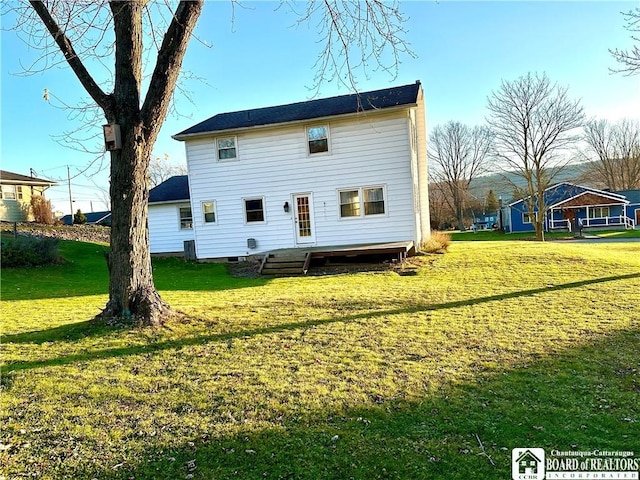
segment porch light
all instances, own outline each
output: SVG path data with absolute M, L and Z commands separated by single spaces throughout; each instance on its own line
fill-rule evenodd
M 283 206 L 284 211 L 285 213 L 289 213 L 290 209 L 289 203 L 290 202 L 286 201 Z

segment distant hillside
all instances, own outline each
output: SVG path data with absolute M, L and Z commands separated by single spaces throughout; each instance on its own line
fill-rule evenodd
M 497 197 L 501 197 L 505 203 L 512 201 L 514 184 L 521 188 L 526 188 L 526 183 L 523 178 L 511 173 L 496 174 L 480 177 L 473 181 L 471 185 L 471 195 L 483 200 L 491 189 Z M 589 184 L 584 179 L 584 173 L 589 163 L 581 163 L 567 166 L 553 181 L 554 184 L 565 181 L 579 184 L 587 186 L 597 186 Z

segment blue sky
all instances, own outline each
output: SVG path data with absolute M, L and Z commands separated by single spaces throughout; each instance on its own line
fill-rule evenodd
M 502 80 L 513 80 L 529 72 L 546 72 L 551 80 L 568 87 L 571 97 L 580 98 L 588 116 L 613 120 L 640 117 L 640 78 L 609 73 L 616 66 L 607 48 L 627 48 L 632 44 L 621 14 L 637 6 L 639 2 L 462 2 L 442 0 L 438 2 L 401 2 L 401 8 L 409 18 L 407 39 L 418 58 L 402 57 L 396 79 L 383 71 L 355 72 L 359 89 L 363 91 L 422 81 L 425 90 L 428 128 L 452 120 L 474 125 L 485 121 L 487 96 L 499 87 Z M 184 65 L 185 69 L 204 81 L 190 80 L 185 83 L 192 102 L 180 95 L 175 100 L 180 117 L 172 116 L 167 119 L 154 150 L 157 156 L 168 155 L 172 163 L 184 163 L 184 145 L 170 136 L 217 113 L 307 100 L 313 96 L 314 66 L 320 47 L 314 24 L 296 26 L 295 14 L 273 2 L 244 3 L 245 8 L 236 8 L 233 24 L 230 2 L 207 2 L 197 28 L 198 37 L 213 47 L 192 40 Z M 29 175 L 30 167 L 40 176 L 65 182 L 47 192 L 55 208 L 68 214 L 67 165 L 71 166 L 74 207 L 87 211 L 104 209 L 102 189 L 107 189 L 107 161 L 103 171 L 88 178 L 79 173 L 94 157 L 59 145 L 53 138 L 78 127 L 66 112 L 43 100 L 44 89 L 70 105 L 86 95 L 69 69 L 57 68 L 26 77 L 15 75 L 38 56 L 38 52 L 27 48 L 12 31 L 1 31 L 1 169 Z M 332 82 L 321 85 L 319 97 L 350 93 L 345 87 Z

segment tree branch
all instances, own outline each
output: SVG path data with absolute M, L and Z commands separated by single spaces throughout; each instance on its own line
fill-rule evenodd
M 166 116 L 172 95 L 177 81 L 188 43 L 195 25 L 203 7 L 203 0 L 181 1 L 177 7 L 171 23 L 168 28 L 159 51 L 155 68 L 151 78 L 149 89 L 142 108 L 141 117 L 146 129 L 145 133 L 147 140 L 153 143 L 158 135 L 161 126 Z
M 96 103 L 104 110 L 106 114 L 112 110 L 112 97 L 104 92 L 91 76 L 75 51 L 69 39 L 52 16 L 42 0 L 30 0 L 30 4 L 36 13 L 41 19 L 54 40 L 59 47 L 70 67 L 85 89 Z

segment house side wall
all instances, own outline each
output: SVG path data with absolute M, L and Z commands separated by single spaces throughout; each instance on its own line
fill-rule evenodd
M 296 247 L 295 234 L 293 193 L 311 193 L 313 198 L 313 223 L 316 246 L 327 246 L 412 240 L 416 239 L 407 109 L 390 113 L 369 112 L 349 121 L 337 119 L 308 123 L 329 126 L 330 150 L 328 154 L 307 155 L 306 125 L 249 131 L 237 135 L 238 161 L 216 162 L 214 137 L 187 141 L 186 146 L 198 259 L 243 256 L 279 248 Z M 339 214 L 338 190 L 343 189 L 382 186 L 385 190 L 385 215 L 340 219 Z M 265 223 L 245 223 L 244 198 L 264 198 Z M 215 202 L 216 220 L 215 224 L 204 224 L 201 202 Z M 254 250 L 247 247 L 248 238 L 256 239 L 257 245 Z M 285 201 L 290 204 L 290 212 L 284 212 Z
M 418 137 L 418 156 L 417 160 L 418 186 L 418 194 L 420 209 L 420 240 L 427 240 L 430 235 L 430 214 L 428 188 L 428 174 L 426 116 L 424 93 L 420 88 L 418 95 L 416 122 Z
M 631 219 L 634 220 L 635 224 L 635 228 L 640 228 L 640 223 L 637 221 L 640 217 L 640 203 L 632 203 L 626 206 L 626 216 Z
M 44 187 L 40 187 L 25 185 L 20 185 L 22 194 L 22 198 L 18 199 L 17 189 L 18 185 L 15 185 L 16 191 L 16 199 L 0 199 L 0 220 L 5 221 L 13 222 L 32 221 L 34 217 L 31 212 L 30 206 L 33 190 L 33 195 L 43 195 Z
M 510 232 L 523 232 L 536 231 L 532 223 L 523 223 L 523 214 L 528 212 L 528 210 L 523 202 L 521 201 L 509 207 L 510 215 Z
M 179 213 L 178 208 L 182 206 L 189 206 L 188 202 L 155 205 L 151 204 L 148 209 L 148 217 L 150 237 L 150 253 L 156 254 L 184 252 L 184 240 L 194 240 L 194 230 L 180 229 Z

